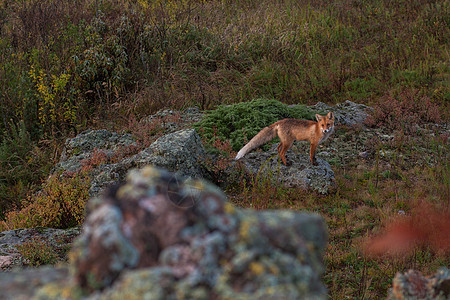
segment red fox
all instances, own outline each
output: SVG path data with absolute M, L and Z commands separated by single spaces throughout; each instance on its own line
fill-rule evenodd
M 312 165 L 317 165 L 315 154 L 316 149 L 319 144 L 324 141 L 330 136 L 334 129 L 334 114 L 330 111 L 326 116 L 316 115 L 317 122 L 308 120 L 292 119 L 285 119 L 278 121 L 271 125 L 264 128 L 243 147 L 237 154 L 234 160 L 238 160 L 252 150 L 268 142 L 277 136 L 280 138 L 280 143 L 277 148 L 279 154 L 284 164 L 287 166 L 285 154 L 292 145 L 295 140 L 304 141 L 310 141 L 311 145 L 310 152 L 310 157 Z

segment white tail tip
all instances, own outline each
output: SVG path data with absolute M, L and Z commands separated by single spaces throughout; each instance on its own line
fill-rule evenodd
M 239 160 L 240 159 L 245 155 L 244 151 L 242 151 L 242 148 L 237 154 L 235 158 L 235 160 Z

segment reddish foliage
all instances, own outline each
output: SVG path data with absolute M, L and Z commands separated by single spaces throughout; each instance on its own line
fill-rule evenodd
M 367 124 L 371 126 L 386 127 L 393 130 L 398 130 L 402 129 L 408 133 L 414 133 L 414 124 L 420 124 L 430 122 L 437 123 L 441 121 L 441 118 L 438 105 L 432 102 L 429 97 L 419 95 L 413 91 L 407 90 L 401 93 L 397 96 L 384 96 L 374 107 L 373 113 L 367 120 Z
M 87 171 L 91 170 L 96 167 L 107 162 L 108 158 L 107 154 L 103 151 L 96 148 L 94 150 L 89 158 L 82 161 L 81 162 L 82 167 L 82 171 Z
M 436 252 L 450 253 L 450 212 L 448 209 L 440 212 L 433 209 L 428 205 L 422 204 L 413 209 L 411 216 L 399 217 L 388 225 L 384 233 L 367 241 L 365 245 L 365 250 L 366 254 L 374 256 L 386 254 L 391 255 L 397 255 L 406 254 L 411 251 L 417 246 L 429 246 Z
M 36 266 L 48 264 L 55 264 L 58 258 L 51 244 L 45 239 L 36 235 L 30 239 L 16 246 L 18 251 L 27 261 L 27 263 L 33 266 Z
M 142 150 L 142 147 L 141 147 L 134 145 L 129 145 L 127 146 L 120 146 L 113 154 L 110 160 L 112 163 L 116 163 L 127 157 L 129 157 L 137 153 Z

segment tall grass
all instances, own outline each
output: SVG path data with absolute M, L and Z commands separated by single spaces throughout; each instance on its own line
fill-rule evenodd
M 0 12 L 2 16 L 1 33 L 2 115 L 0 126 L 2 130 L 8 129 L 9 120 L 26 119 L 28 131 L 33 130 L 37 138 L 45 134 L 63 134 L 83 127 L 97 119 L 103 119 L 118 109 L 122 114 L 137 113 L 144 115 L 164 106 L 179 107 L 191 105 L 212 108 L 217 105 L 246 101 L 259 97 L 272 98 L 288 103 L 336 102 L 348 99 L 370 104 L 389 91 L 410 87 L 418 89 L 433 100 L 442 103 L 448 99 L 448 6 L 447 1 L 389 1 L 375 0 L 362 2 L 346 1 L 333 2 L 323 1 L 214 1 L 202 2 L 187 0 L 172 1 L 132 1 L 58 0 L 52 1 L 28 0 L 22 2 L 2 1 Z

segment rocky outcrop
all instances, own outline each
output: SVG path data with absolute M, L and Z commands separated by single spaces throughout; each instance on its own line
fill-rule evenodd
M 92 199 L 89 204 L 89 212 L 80 237 L 75 243 L 70 257 L 73 277 L 66 274 L 61 275 L 66 279 L 55 284 L 35 281 L 37 286 L 33 292 L 22 291 L 18 286 L 29 273 L 10 273 L 7 284 L 0 278 L 0 288 L 6 297 L 21 297 L 25 293 L 41 299 L 65 299 L 79 295 L 82 289 L 88 299 L 121 299 L 125 298 L 144 299 L 299 299 L 303 298 L 326 299 L 326 290 L 320 279 L 323 270 L 322 257 L 326 244 L 326 230 L 324 221 L 319 215 L 286 211 L 257 211 L 235 208 L 218 188 L 204 181 L 190 178 L 184 178 L 160 169 L 146 167 L 140 171 L 136 170 L 130 172 L 125 183 L 110 189 L 104 197 Z
M 320 281 L 320 275 L 323 270 L 321 259 L 326 241 L 325 227 L 322 219 L 318 215 L 289 212 L 259 212 L 238 209 L 227 203 L 224 194 L 214 186 L 200 180 L 186 179 L 159 169 L 148 167 L 140 171 L 134 171 L 130 173 L 125 184 L 115 188 L 109 195 L 96 203 L 87 219 L 82 235 L 76 244 L 74 252 L 75 278 L 82 287 L 92 290 L 108 288 L 101 297 L 107 299 L 111 296 L 125 295 L 137 289 L 141 292 L 140 296 L 155 299 L 165 299 L 181 295 L 183 299 L 201 298 L 210 300 L 214 295 L 220 298 L 250 298 L 259 299 L 270 296 L 298 298 L 304 296 L 324 296 L 324 288 Z M 152 278 L 151 285 L 146 285 L 148 278 Z M 137 272 L 133 269 L 142 269 Z
M 129 161 L 133 161 L 137 167 L 142 167 L 149 164 L 167 169 L 180 175 L 196 178 L 200 178 L 204 176 L 204 171 L 201 166 L 201 163 L 204 159 L 206 154 L 200 139 L 195 129 L 184 129 L 161 137 L 152 144 L 148 148 L 136 155 L 124 161 L 125 165 Z
M 388 299 L 391 300 L 413 300 L 420 299 L 429 300 L 433 299 L 438 300 L 450 299 L 450 270 L 444 267 L 440 269 L 434 274 L 428 277 L 423 276 L 420 272 L 414 270 L 410 270 L 405 273 L 397 273 L 393 281 L 393 287 L 390 289 Z
M 137 154 L 122 160 L 114 164 L 101 164 L 93 173 L 93 178 L 90 190 L 90 195 L 93 196 L 99 195 L 105 188 L 117 182 L 124 180 L 126 172 L 133 168 L 139 168 L 147 165 L 151 165 L 165 168 L 180 175 L 196 178 L 200 178 L 204 176 L 205 172 L 202 167 L 201 163 L 205 155 L 205 151 L 198 135 L 194 129 L 184 129 L 166 135 L 159 138 L 147 148 Z
M 198 135 L 194 129 L 184 129 L 166 135 L 159 138 L 147 148 L 135 155 L 124 158 L 115 163 L 102 163 L 90 170 L 91 182 L 91 186 L 89 190 L 90 196 L 94 196 L 98 195 L 107 187 L 124 179 L 127 171 L 133 168 L 140 167 L 147 165 L 152 165 L 165 168 L 178 174 L 196 178 L 203 177 L 205 173 L 201 165 L 205 155 L 205 151 Z M 89 130 L 73 138 L 66 141 L 64 154 L 57 166 L 57 169 L 68 172 L 75 172 L 81 170 L 84 163 L 95 155 L 95 152 L 100 153 L 104 156 L 111 157 L 115 155 L 120 147 L 131 147 L 136 145 L 136 143 L 129 134 L 124 134 L 112 133 L 105 130 Z
M 93 153 L 100 150 L 107 157 L 112 157 L 119 149 L 137 145 L 131 134 L 125 133 L 126 134 L 121 134 L 104 130 L 94 130 L 88 129 L 75 137 L 66 140 L 64 149 L 59 162 L 56 166 L 56 169 L 71 172 L 78 172 L 82 167 L 82 163 L 92 157 Z
M 132 147 L 136 147 L 139 145 L 130 133 L 117 133 L 108 131 L 103 129 L 99 130 L 93 130 L 89 129 L 72 138 L 66 140 L 64 149 L 59 162 L 55 168 L 70 172 L 75 172 L 81 169 L 82 163 L 90 158 L 95 151 L 102 151 L 106 157 L 112 157 L 116 155 L 118 151 Z M 167 109 L 159 111 L 153 115 L 146 118 L 141 122 L 158 122 L 167 134 L 180 130 L 187 125 L 200 120 L 203 114 L 196 108 L 188 108 L 181 112 Z
M 318 102 L 318 103 L 309 107 L 313 110 L 326 112 L 330 111 L 334 112 L 335 116 L 335 125 L 345 125 L 350 126 L 363 124 L 366 119 L 369 115 L 369 112 L 373 109 L 368 106 L 362 104 L 358 104 L 348 100 L 344 102 L 337 104 L 333 106 L 328 105 L 322 102 Z
M 286 156 L 289 166 L 285 166 L 279 157 L 276 147 L 278 145 L 273 145 L 269 152 L 252 152 L 248 154 L 237 163 L 237 165 L 242 164 L 245 168 L 253 177 L 256 182 L 260 180 L 270 179 L 276 184 L 281 184 L 287 187 L 299 187 L 305 189 L 312 190 L 322 194 L 326 194 L 332 191 L 335 187 L 335 180 L 334 173 L 329 163 L 322 159 L 317 158 L 317 166 L 312 165 L 309 156 L 305 154 L 299 153 L 289 150 Z

